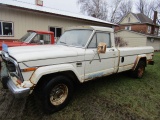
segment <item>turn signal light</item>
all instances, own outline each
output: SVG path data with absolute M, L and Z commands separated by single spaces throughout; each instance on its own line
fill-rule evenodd
M 25 68 L 27 69 L 22 69 L 22 72 L 25 72 L 34 71 L 38 68 Z
M 21 82 L 18 78 L 16 82 L 21 85 L 22 82 Z

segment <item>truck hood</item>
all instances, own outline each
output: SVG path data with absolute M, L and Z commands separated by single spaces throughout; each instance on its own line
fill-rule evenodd
M 71 47 L 69 47 L 61 45 L 38 45 L 36 46 L 28 46 L 12 47 L 8 48 L 8 52 L 10 56 L 11 56 L 19 62 L 31 61 L 40 60 L 56 58 L 63 58 L 65 59 L 67 57 L 74 57 L 78 56 L 77 50 L 81 48 L 76 48 L 78 49 Z

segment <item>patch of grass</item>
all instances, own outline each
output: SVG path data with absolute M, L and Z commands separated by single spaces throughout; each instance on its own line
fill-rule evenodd
M 86 120 L 90 119 L 101 120 L 119 120 L 128 119 L 126 120 L 133 119 L 147 119 L 145 120 L 152 119 L 159 119 L 160 115 L 160 52 L 156 52 L 154 57 L 155 65 L 153 66 L 148 65 L 145 74 L 142 79 L 136 79 L 132 78 L 125 73 L 117 74 L 102 78 L 82 84 L 78 86 L 69 105 L 67 107 L 60 111 L 51 115 L 45 115 L 41 113 L 37 113 L 37 119 L 42 118 L 40 119 L 50 120 L 54 119 L 55 120 Z M 31 119 L 37 120 L 34 113 L 34 116 L 30 107 L 26 107 L 23 117 L 24 120 Z M 29 104 L 28 102 L 26 106 Z

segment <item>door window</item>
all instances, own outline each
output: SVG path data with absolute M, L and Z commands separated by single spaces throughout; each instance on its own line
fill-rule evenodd
M 103 42 L 107 44 L 107 48 L 110 48 L 111 46 L 110 34 L 108 33 L 102 33 L 98 32 L 100 33 L 96 33 L 93 37 L 89 45 L 88 44 L 88 48 L 97 48 L 98 44 L 101 42 Z
M 33 39 L 31 42 L 31 43 L 42 44 L 50 44 L 51 42 L 51 40 L 50 35 L 46 34 L 37 34 Z

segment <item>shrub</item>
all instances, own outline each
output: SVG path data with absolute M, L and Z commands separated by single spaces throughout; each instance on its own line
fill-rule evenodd
M 125 41 L 120 37 L 115 37 L 115 46 L 118 47 L 119 46 L 120 47 L 124 47 L 128 46 L 128 45 L 127 41 Z

